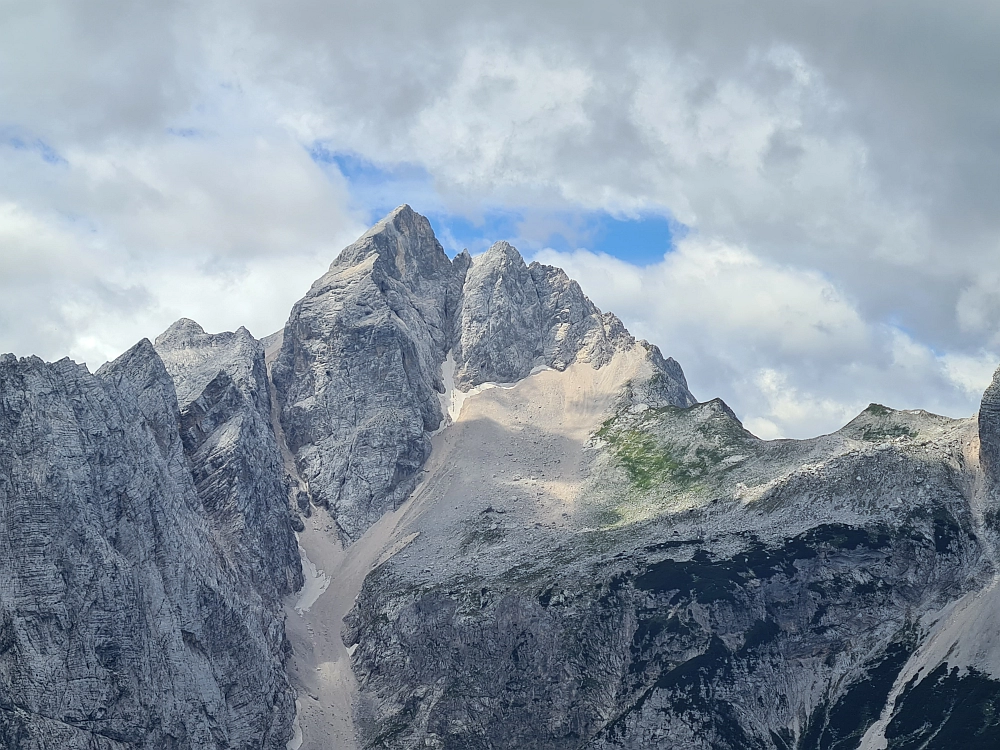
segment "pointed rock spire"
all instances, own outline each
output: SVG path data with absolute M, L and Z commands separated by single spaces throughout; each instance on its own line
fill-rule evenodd
M 345 539 L 354 540 L 387 510 L 397 506 L 411 491 L 430 450 L 428 434 L 439 426 L 443 416 L 439 394 L 443 389 L 441 367 L 452 343 L 452 322 L 468 263 L 467 255 L 452 263 L 438 242 L 428 220 L 404 205 L 391 213 L 344 251 L 292 310 L 272 372 L 285 438 L 309 484 L 313 502 L 330 508 Z
M 449 275 L 452 269 L 452 263 L 437 239 L 427 218 L 413 211 L 408 205 L 404 204 L 393 211 L 377 223 L 357 241 L 343 250 L 333 264 L 331 269 L 357 265 L 375 254 L 379 265 L 386 274 L 409 285 L 418 284 L 425 279 L 441 279 Z

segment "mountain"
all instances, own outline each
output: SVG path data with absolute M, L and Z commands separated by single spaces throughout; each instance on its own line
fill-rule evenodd
M 1000 594 L 996 585 L 1000 467 L 1000 370 L 973 419 L 955 419 L 872 404 L 840 431 L 809 440 L 761 441 L 718 399 L 697 403 L 678 364 L 596 307 L 560 269 L 526 261 L 505 241 L 478 256 L 447 257 L 426 219 L 403 205 L 344 250 L 293 309 L 283 330 L 259 342 L 244 329 L 213 335 L 185 319 L 93 374 L 73 363 L 4 357 L 0 368 L 0 746 L 21 748 L 415 748 L 795 750 L 994 748 L 1000 740 Z
M 446 379 L 461 391 L 490 382 L 513 383 L 526 377 L 537 367 L 564 369 L 574 361 L 592 361 L 597 367 L 609 361 L 616 350 L 635 344 L 616 317 L 602 315 L 561 270 L 535 263 L 529 267 L 510 245 L 501 241 L 473 261 L 466 252 L 449 261 L 426 219 L 402 205 L 339 255 L 328 271 L 292 309 L 272 371 L 284 435 L 314 503 L 330 510 L 345 541 L 354 541 L 387 510 L 397 508 L 415 488 L 418 473 L 430 454 L 430 436 L 445 420 Z M 658 361 L 672 398 L 681 404 L 693 403 L 679 367 Z M 660 357 L 650 346 L 650 357 Z
M 280 606 L 261 595 L 229 550 L 195 484 L 181 434 L 181 417 L 173 383 L 152 345 L 145 340 L 94 375 L 67 359 L 50 365 L 34 357 L 19 360 L 8 354 L 0 362 L 0 744 L 5 748 L 80 748 L 107 750 L 130 748 L 281 748 L 290 732 L 294 695 L 283 668 L 286 648 Z M 290 580 L 276 566 L 268 590 L 297 585 L 300 573 Z
M 288 520 L 289 487 L 278 442 L 271 425 L 272 406 L 263 346 L 243 327 L 234 333 L 208 334 L 195 322 L 183 318 L 158 337 L 153 345 L 175 386 L 180 414 L 180 436 L 203 507 L 232 568 L 241 570 L 268 601 L 275 603 L 303 585 L 297 544 Z

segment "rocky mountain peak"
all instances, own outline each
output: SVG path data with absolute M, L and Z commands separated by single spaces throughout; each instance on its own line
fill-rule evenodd
M 577 361 L 601 368 L 617 353 L 637 345 L 615 316 L 605 316 L 560 269 L 535 263 L 529 267 L 511 243 L 500 241 L 475 259 L 465 251 L 450 262 L 426 218 L 404 205 L 391 213 L 344 251 L 294 308 L 283 333 L 281 349 L 271 370 L 286 439 L 315 502 L 330 509 L 346 539 L 353 539 L 408 496 L 430 451 L 429 435 L 440 427 L 444 418 L 441 396 L 445 391 L 444 363 L 452 356 L 454 387 L 462 392 L 489 382 L 516 383 L 539 369 L 563 370 Z M 667 403 L 682 405 L 693 403 L 679 370 L 649 350 L 650 366 L 673 386 L 661 390 Z
M 267 393 L 267 377 L 262 361 L 263 347 L 244 326 L 233 332 L 209 334 L 194 320 L 183 318 L 174 323 L 156 338 L 154 347 L 175 383 L 179 403 L 182 408 L 199 396 L 207 384 L 224 370 L 244 392 L 252 397 L 259 393 Z
M 354 266 L 365 261 L 374 254 L 378 265 L 384 273 L 410 286 L 417 284 L 424 279 L 440 279 L 453 274 L 452 263 L 437 239 L 427 218 L 413 211 L 409 206 L 404 204 L 396 209 L 376 224 L 357 241 L 343 250 L 331 266 L 331 269 Z
M 474 259 L 473 265 L 486 268 L 492 268 L 502 271 L 516 271 L 527 266 L 518 250 L 507 241 L 497 241 L 490 246 L 487 251 Z
M 198 337 L 205 334 L 205 330 L 196 321 L 182 317 L 172 324 L 155 339 L 154 346 L 178 346 L 190 343 Z
M 175 472 L 179 471 L 183 457 L 180 439 L 176 429 L 179 410 L 173 383 L 152 343 L 144 338 L 125 353 L 100 368 L 95 375 L 112 384 L 121 393 L 133 400 L 143 415 L 147 426 L 151 431 L 164 456 Z
M 271 402 L 263 347 L 243 326 L 234 332 L 208 333 L 194 321 L 181 318 L 156 339 L 155 354 L 177 395 L 178 423 L 172 431 L 179 434 L 200 497 L 234 565 L 242 565 L 257 588 L 268 600 L 275 601 L 300 585 L 301 572 L 288 511 L 288 495 L 280 453 L 271 422 Z

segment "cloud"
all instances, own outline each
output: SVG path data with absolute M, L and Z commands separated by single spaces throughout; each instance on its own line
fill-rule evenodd
M 607 255 L 581 250 L 573 252 L 540 251 L 535 259 L 565 268 L 603 309 L 615 310 L 633 332 L 654 342 L 682 363 L 694 393 L 703 399 L 721 395 L 761 437 L 807 437 L 839 427 L 873 401 L 897 408 L 924 408 L 957 417 L 972 414 L 992 374 L 990 354 L 974 357 L 938 354 L 900 330 L 883 323 L 866 321 L 853 301 L 832 282 L 815 271 L 783 265 L 755 256 L 745 247 L 695 237 L 684 239 L 658 264 L 641 268 Z
M 105 0 L 84 5 L 67 0 L 39 3 L 28 0 L 12 0 L 4 4 L 4 22 L 0 27 L 0 95 L 6 124 L 14 123 L 53 142 L 74 139 L 100 141 L 110 137 L 133 136 L 159 127 L 187 109 L 199 95 L 203 41 L 187 4 L 170 0 L 141 6 Z
M 33 189 L 0 188 L 9 197 L 0 206 L 0 331 L 5 349 L 57 358 L 67 354 L 96 366 L 143 337 L 153 336 L 180 316 L 193 317 L 212 330 L 246 327 L 263 336 L 282 326 L 292 304 L 364 225 L 346 208 L 346 191 L 318 170 L 300 145 L 285 138 L 185 138 L 166 134 L 154 142 L 71 148 L 65 152 L 66 166 L 54 169 Z
M 1000 308 L 994 266 L 1000 232 L 994 197 L 1000 192 L 1000 112 L 992 103 L 1000 78 L 994 55 L 1000 20 L 995 4 L 847 0 L 836 5 L 769 0 L 749 5 L 651 0 L 625 4 L 360 0 L 130 4 L 112 0 L 89 4 L 8 2 L 0 37 L 0 238 L 0 348 L 100 359 L 185 313 L 211 327 L 277 328 L 291 303 L 378 206 L 391 199 L 448 219 L 457 243 L 483 244 L 501 216 L 519 216 L 517 241 L 530 250 L 550 244 L 553 226 L 572 234 L 574 216 L 661 217 L 692 232 L 665 260 L 642 271 L 601 255 L 560 254 L 604 307 L 616 310 L 686 365 L 697 393 L 725 395 L 750 419 L 770 420 L 775 435 L 829 429 L 866 399 L 963 413 L 992 359 L 1000 359 Z M 396 180 L 392 189 L 357 179 L 347 162 L 309 158 L 319 146 Z

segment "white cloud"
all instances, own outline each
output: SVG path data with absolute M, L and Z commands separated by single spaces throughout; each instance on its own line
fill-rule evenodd
M 545 257 L 566 264 L 596 298 L 683 362 L 697 394 L 725 396 L 764 435 L 824 431 L 868 400 L 968 413 L 1000 347 L 1000 300 L 993 272 L 1000 231 L 994 198 L 1000 188 L 999 114 L 992 103 L 1000 78 L 995 62 L 996 15 L 976 2 L 916 8 L 906 2 L 815 4 L 766 0 L 753 6 L 661 0 L 614 6 L 603 3 L 520 3 L 291 0 L 280 5 L 254 2 L 75 3 L 14 1 L 6 4 L 0 49 L 0 349 L 100 360 L 185 314 L 216 330 L 245 323 L 262 334 L 280 325 L 290 304 L 361 227 L 351 208 L 357 199 L 332 166 L 322 169 L 309 160 L 303 146 L 317 140 L 386 166 L 404 162 L 427 172 L 435 194 L 413 197 L 472 216 L 489 209 L 532 210 L 522 229 L 543 235 L 555 216 L 591 210 L 669 214 L 692 226 L 694 234 L 660 264 L 641 270 L 614 259 L 580 253 Z
M 343 247 L 365 228 L 345 208 L 348 198 L 343 186 L 333 183 L 313 164 L 299 144 L 284 138 L 191 138 L 166 135 L 145 144 L 105 143 L 99 148 L 76 147 L 65 152 L 67 165 L 49 169 L 44 182 L 19 191 L 0 185 L 0 195 L 21 193 L 34 208 L 9 200 L 0 206 L 0 310 L 0 334 L 5 349 L 53 358 L 69 355 L 95 366 L 124 350 L 141 337 L 153 337 L 179 316 L 194 317 L 211 331 L 245 326 L 263 336 L 283 325 L 289 309 Z
M 923 408 L 963 417 L 976 410 L 980 393 L 989 381 L 988 352 L 974 358 L 936 353 L 903 332 L 886 324 L 866 321 L 855 305 L 838 287 L 818 273 L 764 260 L 743 247 L 690 237 L 658 263 L 643 269 L 612 257 L 583 250 L 565 254 L 546 249 L 535 256 L 543 262 L 562 266 L 602 308 L 616 311 L 630 329 L 660 345 L 664 352 L 680 360 L 695 394 L 703 399 L 721 395 L 761 437 L 806 437 L 838 428 L 872 401 L 898 408 Z
M 976 402 L 980 400 L 983 393 L 990 384 L 994 374 L 998 367 L 998 360 L 995 355 L 987 352 L 981 352 L 977 355 L 945 354 L 941 358 L 949 379 L 965 390 L 969 397 Z

